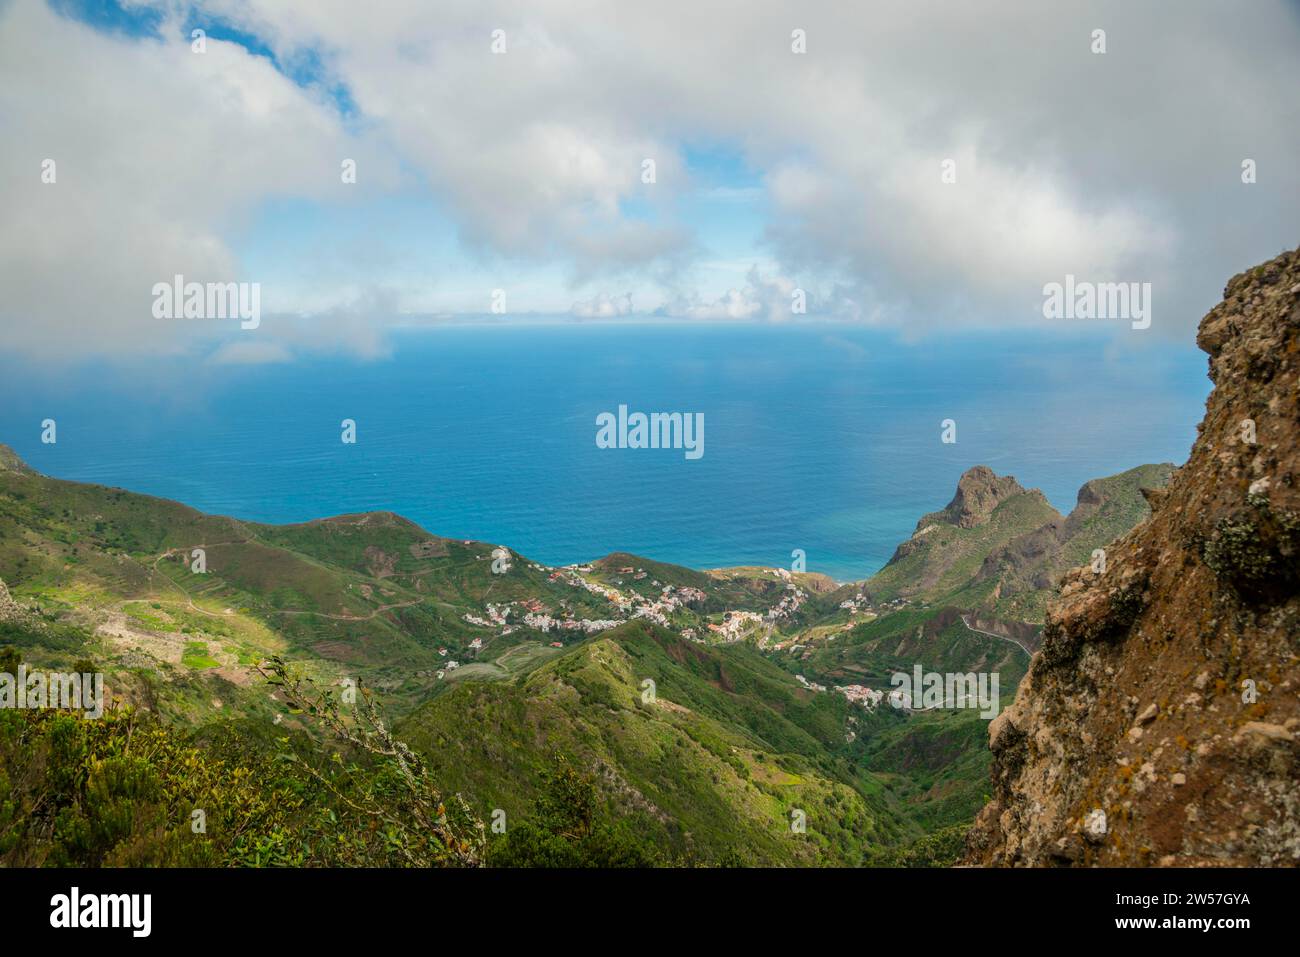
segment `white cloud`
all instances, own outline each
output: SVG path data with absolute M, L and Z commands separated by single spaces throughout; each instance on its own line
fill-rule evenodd
M 1067 273 L 1155 284 L 1155 329 L 1185 335 L 1231 273 L 1295 243 L 1300 213 L 1300 108 L 1297 10 L 1280 0 L 1252 4 L 1250 17 L 1212 0 L 1188 0 L 1174 18 L 1157 5 L 1014 2 L 992 5 L 916 2 L 818 6 L 781 2 L 619 4 L 541 2 L 351 3 L 316 0 L 211 0 L 201 6 L 257 36 L 287 60 L 312 53 L 356 103 L 357 119 L 344 122 L 323 93 L 296 85 L 238 46 L 211 40 L 206 56 L 193 56 L 173 20 L 162 42 L 109 36 L 55 15 L 33 0 L 0 6 L 0 110 L 10 148 L 0 158 L 1 347 L 42 354 L 100 350 L 166 351 L 187 345 L 149 325 L 143 289 L 176 271 L 210 279 L 247 279 L 232 241 L 264 201 L 292 195 L 329 203 L 376 195 L 338 196 L 338 158 L 363 155 L 368 182 L 380 189 L 410 185 L 396 170 L 409 171 L 453 218 L 467 260 L 515 290 L 542 271 L 591 288 L 661 289 L 664 313 L 705 318 L 777 318 L 788 309 L 788 283 L 824 290 L 816 309 L 916 327 L 1040 321 L 1041 286 Z M 749 249 L 714 249 L 689 214 L 699 193 L 686 168 L 687 145 L 701 143 L 736 152 L 760 176 L 769 218 Z M 326 335 L 373 355 L 384 351 L 378 308 L 349 306 L 354 289 L 333 290 L 327 279 L 297 307 L 336 315 L 298 330 L 301 346 Z M 756 279 L 719 297 L 691 287 L 698 262 L 720 256 L 777 262 L 779 280 Z M 58 186 L 39 184 L 39 161 L 59 158 Z M 1242 158 L 1258 160 L 1259 183 L 1244 187 L 1238 176 Z M 595 296 L 572 310 L 619 310 L 618 299 Z M 1107 28 L 1108 54 L 1089 53 L 1090 32 Z M 791 27 L 807 30 L 808 53 L 790 53 Z M 509 52 L 494 56 L 489 45 L 493 28 L 506 30 Z M 724 180 L 709 195 L 754 198 Z M 957 183 L 939 181 L 943 160 L 956 160 Z M 655 160 L 656 182 L 642 183 L 643 160 Z M 373 284 L 389 285 L 382 261 L 374 264 Z M 295 306 L 266 290 L 278 310 Z
M 793 281 L 785 277 L 765 278 L 755 265 L 749 271 L 744 289 L 731 289 L 716 299 L 704 300 L 696 296 L 680 296 L 668 302 L 658 311 L 665 316 L 705 320 L 761 320 L 779 322 L 795 317 L 795 294 L 799 289 Z M 805 308 L 811 309 L 806 291 L 803 291 Z
M 625 316 L 631 314 L 633 310 L 631 293 L 616 296 L 600 293 L 590 299 L 575 302 L 570 310 L 573 315 L 584 318 L 607 318 Z
M 188 349 L 196 332 L 179 323 L 161 323 L 152 317 L 152 285 L 178 273 L 199 281 L 250 281 L 230 242 L 261 202 L 270 198 L 301 197 L 324 200 L 340 195 L 340 159 L 368 155 L 370 148 L 348 139 L 332 109 L 282 76 L 265 58 L 253 56 L 237 45 L 208 39 L 206 54 L 193 53 L 176 28 L 164 41 L 107 35 L 56 14 L 33 0 L 17 0 L 0 8 L 0 116 L 4 116 L 6 147 L 0 155 L 0 290 L 0 347 L 55 359 L 102 352 L 167 353 Z M 55 160 L 55 183 L 41 182 L 42 162 Z M 371 167 L 379 179 L 390 162 L 376 157 Z

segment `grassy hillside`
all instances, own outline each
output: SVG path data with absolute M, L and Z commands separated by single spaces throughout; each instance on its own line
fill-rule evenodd
M 900 597 L 936 601 L 970 582 L 978 573 L 986 557 L 1015 538 L 1060 517 L 1038 491 L 1017 494 L 999 504 L 984 523 L 971 527 L 963 527 L 936 520 L 920 527 L 913 537 L 901 545 L 889 563 L 866 583 L 865 590 L 879 601 Z
M 289 526 L 272 526 L 206 515 L 179 504 L 114 488 L 51 479 L 27 468 L 8 449 L 0 459 L 0 575 L 17 597 L 83 628 L 101 662 L 159 673 L 211 671 L 205 678 L 238 681 L 250 665 L 267 654 L 282 654 L 324 677 L 355 677 L 392 695 L 401 709 L 443 690 L 454 662 L 485 678 L 507 677 L 586 637 L 588 630 L 530 627 L 523 619 L 530 610 L 558 621 L 621 621 L 660 597 L 665 584 L 708 588 L 707 596 L 669 612 L 676 626 L 703 632 L 729 608 L 761 609 L 784 588 L 777 582 L 738 576 L 723 580 L 692 570 L 611 555 L 587 576 L 542 566 L 510 551 L 502 573 L 493 572 L 494 545 L 443 539 L 390 512 L 349 515 Z M 625 560 L 651 565 L 654 575 L 617 587 L 615 569 Z M 201 574 L 193 567 L 197 548 L 207 565 Z
M 1060 576 L 1068 569 L 1090 563 L 1095 549 L 1102 549 L 1150 517 L 1151 510 L 1141 490 L 1164 488 L 1174 471 L 1171 464 L 1141 466 L 1113 476 L 1090 481 L 1079 490 L 1076 506 L 1064 520 L 1055 520 L 1006 544 L 988 555 L 968 588 L 949 597 L 957 604 L 973 603 L 997 617 L 1042 622 L 1047 602 Z
M 26 612 L 0 626 L 0 642 L 30 664 L 64 668 L 83 658 L 107 673 L 110 694 L 121 704 L 147 709 L 204 740 L 232 714 L 265 728 L 299 726 L 253 671 L 257 662 L 276 654 L 326 687 L 350 677 L 379 690 L 390 712 L 414 710 L 401 729 L 427 755 L 440 786 L 465 793 L 486 819 L 497 806 L 526 820 L 558 755 L 595 774 L 607 812 L 634 823 L 643 840 L 677 862 L 850 864 L 921 833 L 893 810 L 885 787 L 843 753 L 850 705 L 841 697 L 807 690 L 747 641 L 729 645 L 707 628 L 742 610 L 758 614 L 807 586 L 828 587 L 820 578 L 788 578 L 763 569 L 699 572 L 627 555 L 611 555 L 585 570 L 547 568 L 511 551 L 505 571 L 493 571 L 493 545 L 442 539 L 391 513 L 353 514 L 283 528 L 208 516 L 172 502 L 41 476 L 8 457 L 0 474 L 0 574 Z M 576 621 L 628 622 L 593 634 L 557 624 Z M 657 683 L 654 702 L 642 702 L 644 680 Z M 191 565 L 199 548 L 207 566 L 200 574 Z M 642 612 L 662 617 L 671 627 L 653 624 Z
M 826 686 L 855 685 L 889 691 L 891 675 L 921 666 L 927 672 L 997 674 L 1004 706 L 1010 704 L 1039 641 L 1043 611 L 1059 576 L 1137 525 L 1151 513 L 1141 489 L 1164 486 L 1173 470 L 1170 465 L 1150 465 L 1086 483 L 1071 514 L 1062 519 L 1040 494 L 979 468 L 965 474 L 948 507 L 922 517 L 912 538 L 901 544 L 891 562 L 873 578 L 811 599 L 796 616 L 798 629 L 779 645 L 773 659 L 789 671 Z M 969 820 L 984 802 L 991 760 L 987 747 L 987 721 L 974 711 L 898 712 L 879 708 L 860 721 L 853 759 L 885 782 L 902 803 L 903 814 L 929 831 Z
M 994 672 L 1008 703 L 1035 647 L 1031 614 L 1061 563 L 1078 560 L 1146 514 L 1139 489 L 1167 477 L 1167 467 L 1148 467 L 1085 485 L 1074 513 L 1062 520 L 1039 494 L 979 467 L 965 474 L 949 507 L 924 517 L 887 567 L 868 582 L 837 586 L 824 576 L 760 568 L 692 570 L 621 552 L 582 566 L 549 567 L 489 543 L 443 539 L 390 512 L 363 513 L 280 527 L 206 515 L 174 502 L 39 475 L 0 445 L 0 576 L 15 600 L 0 595 L 0 656 L 43 668 L 103 671 L 118 713 L 149 712 L 176 755 L 193 746 L 220 776 L 244 753 L 265 756 L 286 735 L 298 752 L 326 761 L 325 741 L 279 688 L 267 686 L 258 664 L 274 658 L 325 690 L 358 681 L 398 724 L 443 792 L 463 794 L 471 813 L 486 822 L 498 811 L 521 828 L 490 836 L 486 859 L 512 863 L 830 864 L 941 863 L 983 799 L 988 774 L 987 720 L 970 710 L 908 711 L 851 702 L 838 685 L 888 690 L 895 671 Z M 288 851 L 226 843 L 217 852 L 157 849 L 162 859 L 256 862 Z M 291 825 L 318 841 L 318 818 L 338 805 L 304 802 Z M 557 829 L 557 806 L 583 805 L 577 824 Z M 114 746 L 112 736 L 87 740 L 91 758 Z M 308 860 L 339 853 L 292 844 Z M 162 782 L 176 774 L 169 763 L 148 771 Z M 20 748 L 7 758 L 23 774 Z
M 417 710 L 398 730 L 425 754 L 440 780 L 477 798 L 485 817 L 499 806 L 509 818 L 522 813 L 537 796 L 542 774 L 555 751 L 599 770 L 616 813 L 634 818 L 642 835 L 685 861 L 766 864 L 859 864 L 866 853 L 920 833 L 901 822 L 883 785 L 844 756 L 848 703 L 840 696 L 808 692 L 750 648 L 703 648 L 654 625 L 631 623 L 585 643 L 523 677 L 510 682 L 464 684 Z M 791 828 L 796 816 L 806 825 L 803 834 Z M 654 698 L 648 696 L 646 680 L 654 681 Z

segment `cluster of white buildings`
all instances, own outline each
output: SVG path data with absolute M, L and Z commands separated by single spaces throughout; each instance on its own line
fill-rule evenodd
M 873 689 L 867 686 L 856 685 L 835 686 L 835 691 L 844 695 L 850 702 L 858 704 L 868 710 L 874 710 L 886 696 L 882 690 Z
M 839 603 L 839 608 L 850 611 L 851 613 L 861 611 L 874 611 L 872 604 L 863 594 L 859 593 L 852 597 L 844 600 Z
M 629 619 L 642 618 L 669 628 L 671 614 L 686 606 L 703 604 L 709 596 L 699 588 L 663 585 L 660 594 L 652 599 L 633 591 L 629 593 L 584 577 L 593 571 L 593 565 L 573 565 L 555 569 L 533 564 L 532 569 L 549 573 L 549 580 L 580 588 L 614 605 L 627 618 L 589 619 L 556 616 L 538 599 L 485 606 L 484 616 L 466 613 L 462 618 L 471 624 L 488 628 L 500 628 L 503 636 L 523 626 L 547 634 L 553 631 L 595 634 L 613 628 Z M 709 623 L 707 629 L 727 643 L 742 641 L 758 629 L 767 628 L 759 643 L 765 645 L 773 623 L 793 616 L 809 597 L 786 569 L 774 569 L 785 583 L 786 595 L 766 612 L 727 611 L 721 624 Z M 886 699 L 896 707 L 911 707 L 911 700 L 901 688 L 887 692 L 858 684 L 834 685 L 834 692 L 872 712 Z M 860 592 L 840 602 L 838 607 L 853 614 L 862 613 L 873 614 L 906 606 L 908 602 L 900 597 L 876 606 Z M 825 693 L 828 687 L 796 673 L 798 684 L 811 691 Z M 629 566 L 618 569 L 617 574 L 629 575 L 639 581 L 648 577 L 644 570 Z M 691 626 L 680 630 L 681 638 L 701 643 L 706 639 Z M 774 647 L 796 653 L 809 646 L 782 642 Z M 439 679 L 460 665 L 457 661 L 449 661 L 436 673 Z M 517 603 L 525 613 L 515 626 L 508 623 Z M 483 638 L 474 638 L 468 646 L 473 652 L 483 648 Z M 447 648 L 439 648 L 439 654 L 446 658 Z M 563 647 L 562 642 L 552 642 L 552 647 Z
M 592 619 L 556 618 L 547 613 L 527 612 L 523 619 L 524 625 L 548 634 L 552 629 L 559 631 L 572 631 L 579 630 L 589 634 L 600 632 L 614 627 L 623 622 L 619 620 L 607 619 Z
M 560 581 L 575 587 L 579 587 L 612 603 L 621 611 L 627 611 L 634 602 L 615 588 L 596 582 L 591 581 L 581 576 L 593 570 L 591 565 L 585 566 L 567 566 L 553 570 L 549 577 L 553 581 Z
M 500 606 L 490 603 L 485 608 L 486 618 L 468 613 L 463 615 L 463 619 L 468 622 L 483 627 L 506 627 L 508 617 L 512 610 L 511 602 Z
M 901 598 L 895 598 L 875 605 L 864 595 L 859 593 L 854 596 L 839 603 L 838 607 L 853 613 L 861 612 L 873 614 L 877 614 L 884 610 L 895 610 L 907 606 L 908 600 Z
M 652 604 L 645 604 L 637 607 L 632 614 L 631 618 L 644 618 L 664 627 L 668 627 L 669 624 L 667 616 L 664 611 Z
M 633 597 L 639 602 L 632 615 L 633 618 L 645 618 L 665 627 L 669 626 L 668 616 L 673 612 L 685 606 L 705 601 L 707 597 L 703 591 L 692 587 L 686 587 L 679 589 L 670 584 L 662 586 L 660 597 L 652 601 L 638 595 Z
M 802 675 L 796 673 L 795 678 L 800 684 L 807 689 L 816 692 L 827 692 L 826 686 L 815 682 L 811 682 Z
M 743 640 L 754 627 L 762 624 L 764 616 L 756 612 L 742 611 L 731 611 L 726 613 L 724 620 L 721 624 L 708 624 L 709 630 L 720 636 L 724 642 L 730 643 Z
M 767 620 L 774 621 L 793 615 L 805 601 L 807 596 L 803 590 L 794 584 L 787 584 L 788 594 L 783 597 L 777 605 L 772 607 L 766 614 Z
M 579 631 L 589 635 L 602 632 L 628 620 L 641 618 L 669 628 L 673 613 L 687 606 L 702 605 L 709 597 L 702 589 L 688 586 L 679 587 L 654 580 L 650 584 L 661 589 L 658 596 L 651 598 L 633 591 L 628 592 L 585 577 L 594 570 L 592 565 L 573 565 L 554 568 L 533 564 L 534 569 L 550 573 L 548 579 L 582 589 L 612 604 L 620 615 L 610 619 L 582 619 L 556 616 L 536 598 L 519 603 L 488 604 L 483 615 L 467 613 L 462 616 L 467 623 L 486 628 L 497 627 L 504 636 L 523 626 L 545 633 Z M 763 626 L 792 616 L 808 598 L 807 593 L 794 583 L 786 569 L 775 569 L 786 584 L 787 592 L 776 605 L 764 612 L 728 611 L 720 624 L 708 623 L 708 630 L 727 643 L 742 641 Z M 625 566 L 615 571 L 640 581 L 648 577 L 644 569 Z M 682 638 L 702 643 L 706 640 L 694 627 L 680 631 Z M 524 610 L 522 619 L 516 617 L 514 625 L 509 623 L 511 611 Z M 482 647 L 482 639 L 477 639 L 469 646 L 476 651 Z

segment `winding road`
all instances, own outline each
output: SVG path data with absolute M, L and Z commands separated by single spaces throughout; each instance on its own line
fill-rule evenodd
M 1025 645 L 1022 641 L 1018 639 L 977 628 L 970 623 L 967 614 L 962 614 L 961 619 L 966 627 L 973 632 L 992 637 L 1015 644 L 1019 647 L 1032 659 L 1034 651 Z

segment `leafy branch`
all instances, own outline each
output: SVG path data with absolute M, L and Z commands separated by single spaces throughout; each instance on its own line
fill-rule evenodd
M 381 832 L 385 848 L 408 866 L 480 866 L 487 835 L 483 823 L 458 794 L 444 799 L 421 757 L 391 733 L 370 690 L 357 687 L 356 701 L 346 715 L 333 693 L 290 668 L 278 655 L 258 665 L 258 672 L 277 690 L 293 714 L 300 715 L 341 742 L 369 764 L 345 763 L 340 752 L 332 756 L 337 771 L 328 774 L 292 751 L 286 756 L 323 787 L 345 808 L 371 821 L 370 833 Z

